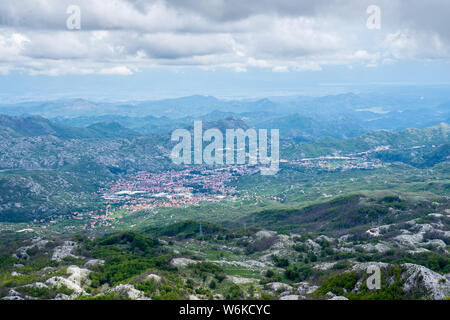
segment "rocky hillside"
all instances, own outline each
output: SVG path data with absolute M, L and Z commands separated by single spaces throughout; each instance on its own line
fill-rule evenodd
M 202 232 L 199 232 L 199 222 L 192 221 L 144 230 L 140 233 L 126 232 L 87 238 L 83 236 L 67 237 L 48 236 L 40 230 L 28 229 L 1 233 L 0 262 L 0 297 L 5 300 L 18 299 L 263 299 L 271 298 L 283 300 L 316 299 L 342 300 L 350 299 L 443 299 L 450 296 L 450 260 L 449 256 L 450 234 L 450 209 L 445 201 L 435 201 L 419 215 L 407 213 L 411 209 L 400 206 L 397 198 L 391 197 L 389 211 L 404 218 L 364 226 L 357 232 L 311 230 L 307 232 L 277 231 L 270 228 L 260 229 L 257 224 L 245 229 L 202 223 Z M 374 268 L 380 273 L 380 288 L 372 288 L 367 285 Z

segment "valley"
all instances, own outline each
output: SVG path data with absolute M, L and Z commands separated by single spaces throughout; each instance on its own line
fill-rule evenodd
M 120 122 L 94 122 L 101 118 L 67 118 L 54 121 L 38 116 L 2 116 L 0 123 L 0 191 L 0 298 L 5 300 L 26 299 L 275 299 L 285 300 L 310 299 L 443 299 L 450 296 L 449 231 L 450 215 L 449 124 L 443 121 L 420 129 L 384 130 L 352 127 L 353 120 L 345 120 L 337 127 L 328 119 L 307 120 L 266 114 L 258 120 L 254 114 L 209 113 L 203 109 L 204 128 L 228 129 L 262 127 L 296 128 L 281 131 L 280 148 L 280 171 L 274 176 L 261 175 L 260 165 L 175 165 L 170 158 L 170 129 L 180 125 L 192 130 L 192 119 L 158 119 L 167 123 L 159 131 L 138 129 L 152 126 L 156 118 L 127 118 L 117 115 L 104 117 Z M 367 287 L 368 267 L 381 271 L 381 287 L 375 291 Z

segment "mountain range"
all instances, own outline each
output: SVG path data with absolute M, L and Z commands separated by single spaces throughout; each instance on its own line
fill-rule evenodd
M 306 117 L 319 121 L 341 121 L 345 126 L 358 124 L 356 132 L 362 128 L 367 131 L 384 129 L 397 131 L 412 127 L 421 128 L 448 121 L 450 117 L 450 96 L 442 94 L 432 98 L 425 98 L 415 91 L 397 92 L 389 92 L 361 93 L 349 93 L 319 97 L 303 96 L 273 97 L 258 99 L 220 99 L 215 97 L 197 95 L 186 97 L 151 101 L 129 102 L 97 102 L 81 99 L 27 102 L 12 104 L 0 104 L 0 114 L 16 116 L 38 115 L 53 119 L 56 123 L 77 126 L 88 126 L 97 122 L 117 122 L 126 127 L 148 133 L 159 133 L 173 129 L 173 123 L 184 123 L 193 118 L 207 118 L 219 114 L 244 118 L 252 127 L 267 121 L 279 126 L 284 123 L 286 116 Z M 343 134 L 342 137 L 349 137 L 353 134 Z M 274 119 L 280 119 L 280 125 Z

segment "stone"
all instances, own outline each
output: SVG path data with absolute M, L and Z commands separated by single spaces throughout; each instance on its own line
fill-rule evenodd
M 284 290 L 284 291 L 288 290 L 292 290 L 292 286 L 279 282 L 270 282 L 272 283 L 267 283 L 266 285 L 269 289 L 273 291 L 277 291 Z

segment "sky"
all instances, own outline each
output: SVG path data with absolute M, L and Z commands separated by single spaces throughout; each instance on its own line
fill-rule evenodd
M 199 94 L 234 97 L 263 96 L 290 94 L 317 94 L 348 89 L 363 85 L 392 84 L 450 84 L 450 1 L 424 0 L 321 0 L 311 1 L 289 0 L 87 0 L 1 0 L 0 5 L 0 99 L 4 101 L 66 97 L 82 97 L 100 100 L 134 100 Z

